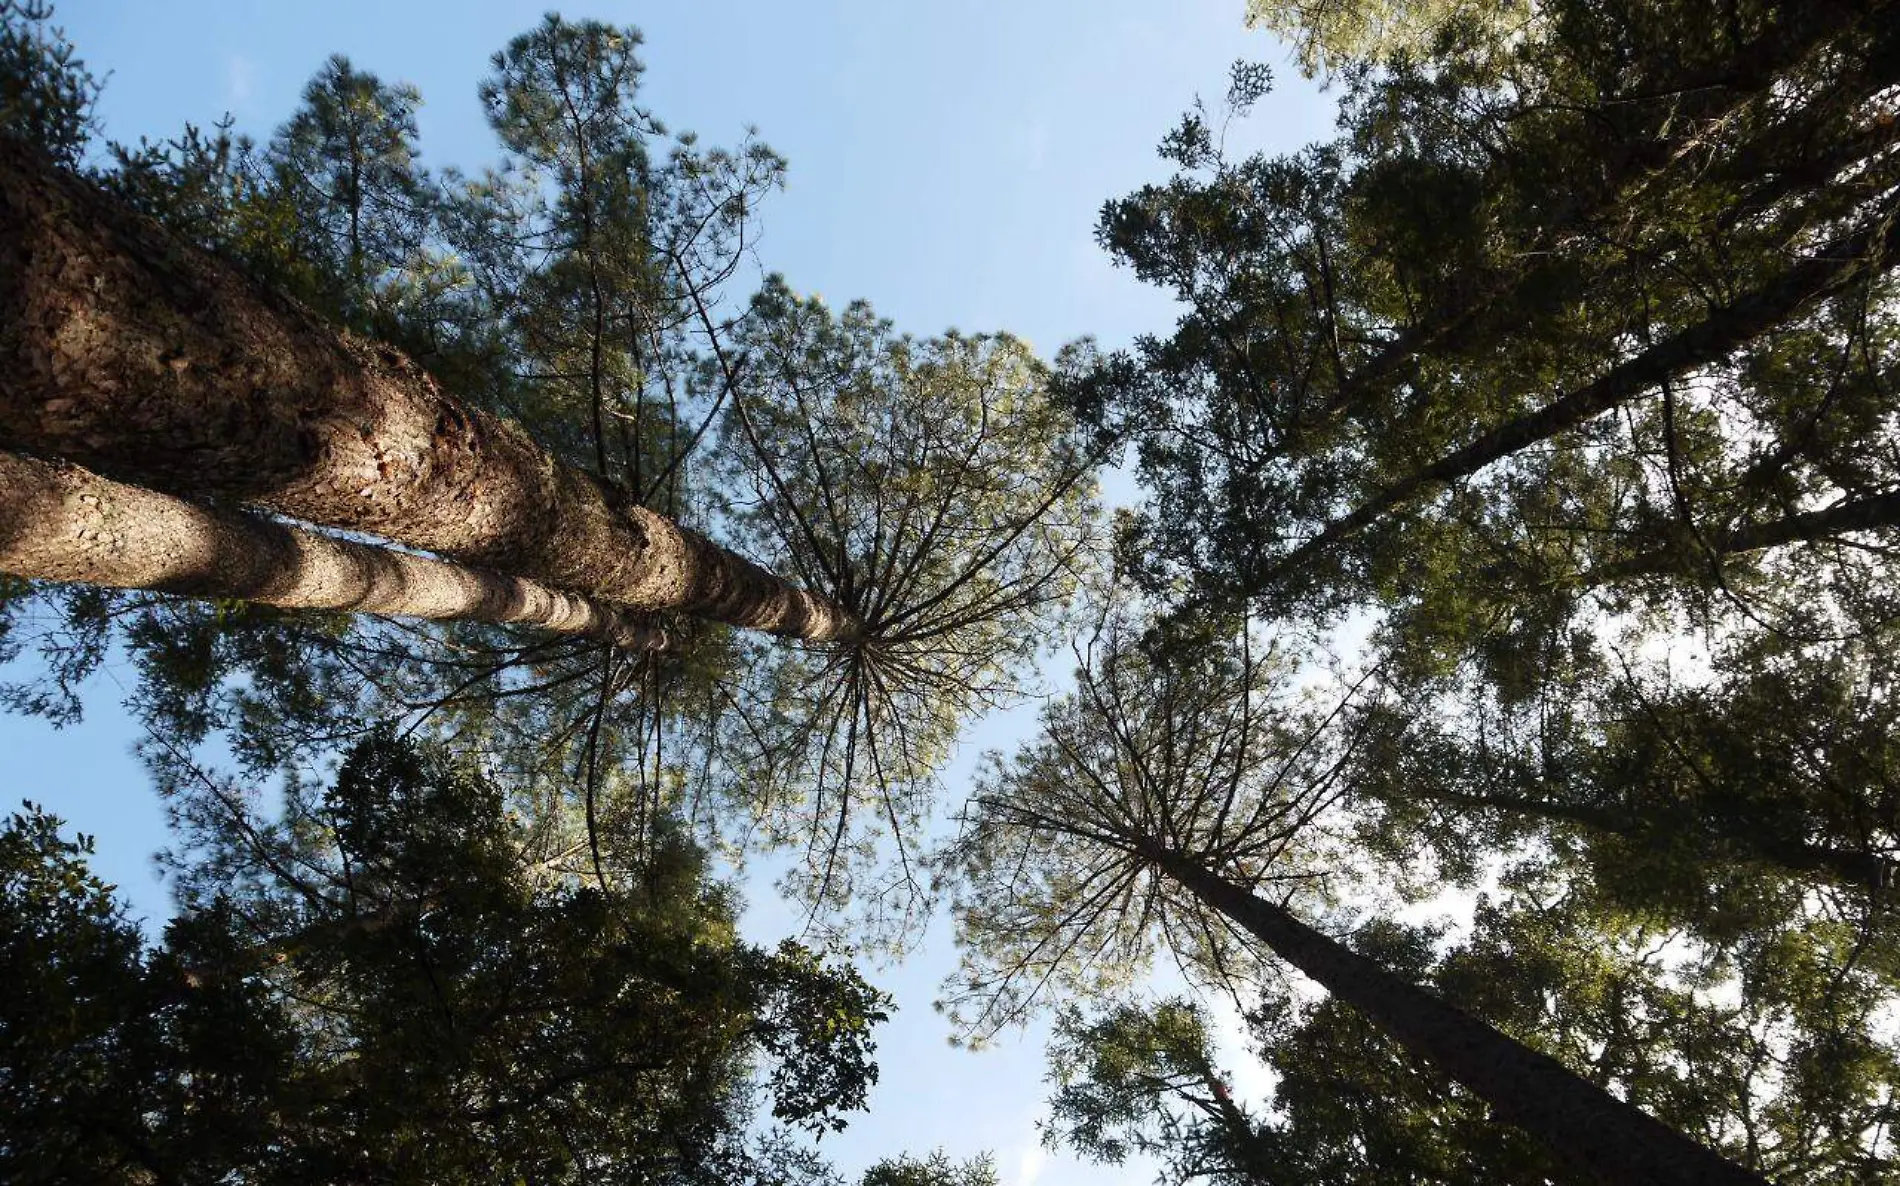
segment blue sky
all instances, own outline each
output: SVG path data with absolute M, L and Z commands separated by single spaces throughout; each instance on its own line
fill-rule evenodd
M 1280 44 L 1243 28 L 1241 0 L 1041 0 L 945 4 L 836 0 L 800 5 L 724 0 L 642 4 L 600 0 L 566 6 L 563 15 L 636 25 L 645 33 L 646 103 L 673 130 L 695 129 L 708 144 L 735 143 L 749 125 L 790 161 L 789 186 L 763 209 L 762 265 L 837 303 L 864 296 L 906 332 L 1011 330 L 1046 353 L 1085 333 L 1112 345 L 1172 323 L 1170 301 L 1112 267 L 1092 239 L 1100 203 L 1166 174 L 1152 147 L 1198 94 L 1217 101 L 1236 57 L 1270 62 L 1279 85 L 1238 133 L 1248 144 L 1288 150 L 1330 132 L 1333 101 L 1297 76 Z M 468 0 L 458 3 L 64 0 L 58 16 L 91 68 L 109 78 L 100 109 L 107 135 L 125 141 L 175 134 L 186 120 L 208 125 L 227 112 L 260 140 L 289 114 L 305 81 L 329 53 L 421 90 L 424 163 L 475 171 L 495 156 L 475 95 L 491 53 L 538 20 L 544 5 Z M 1149 1181 L 1145 1166 L 1110 1170 L 1041 1154 L 1033 1127 L 1045 1094 L 1039 1033 L 976 1055 L 952 1050 L 929 1001 L 954 960 L 947 923 L 937 920 L 914 958 L 872 974 L 900 1003 L 879 1041 L 882 1080 L 870 1114 L 823 1148 L 849 1174 L 885 1154 L 943 1147 L 957 1157 L 992 1149 L 1007 1186 Z M 0 717 L 0 800 L 36 799 L 99 839 L 97 866 L 149 918 L 167 909 L 148 857 L 166 842 L 161 812 L 130 752 L 137 731 L 116 708 L 130 674 L 109 670 L 93 683 L 86 722 L 57 734 L 42 722 Z M 957 795 L 979 750 L 1009 745 L 1032 725 L 1028 710 L 974 727 L 947 781 Z M 795 922 L 760 885 L 748 887 L 754 938 L 775 939 Z

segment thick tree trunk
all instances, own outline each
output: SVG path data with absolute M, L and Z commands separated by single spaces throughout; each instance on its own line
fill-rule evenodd
M 1291 914 L 1180 857 L 1159 857 L 1163 872 L 1362 1014 L 1378 1028 L 1486 1101 L 1498 1116 L 1533 1135 L 1580 1172 L 1607 1183 L 1664 1186 L 1768 1186 L 1764 1180 L 1572 1073 L 1556 1060 L 1532 1050 L 1294 918 Z
M 1748 841 L 1765 860 L 1796 871 L 1818 874 L 1848 887 L 1885 893 L 1900 885 L 1900 867 L 1890 858 L 1871 852 L 1837 848 L 1773 836 L 1753 837 Z
M 817 642 L 853 638 L 861 628 L 854 616 L 649 510 L 616 507 L 591 477 L 557 463 L 515 426 L 448 397 L 419 367 L 395 350 L 340 332 L 294 302 L 258 287 L 223 262 L 181 243 L 93 186 L 50 165 L 27 145 L 0 140 L 0 446 L 69 460 L 107 475 L 168 493 L 242 501 L 310 523 L 358 531 L 644 611 L 667 609 Z
M 1874 259 L 1879 270 L 1900 248 L 1900 219 L 1888 218 L 1802 258 L 1767 286 L 1710 313 L 1702 320 L 1615 366 L 1595 380 L 1560 397 L 1540 409 L 1496 427 L 1389 486 L 1348 513 L 1326 523 L 1317 533 L 1270 563 L 1250 582 L 1257 592 L 1390 513 L 1441 486 L 1475 474 L 1500 459 L 1583 424 L 1696 367 L 1715 363 L 1808 305 L 1841 290 Z
M 597 637 L 629 651 L 663 646 L 664 634 L 650 623 L 617 608 L 521 579 L 382 548 L 331 538 L 240 511 L 209 508 L 102 478 L 78 467 L 0 453 L 0 572 L 35 579 L 161 591 L 189 596 L 242 599 L 277 606 L 530 625 L 554 632 Z

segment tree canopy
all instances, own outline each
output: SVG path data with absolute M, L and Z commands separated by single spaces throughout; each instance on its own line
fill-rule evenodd
M 350 1176 L 402 1181 L 597 1180 L 603 1173 L 654 1181 L 725 1181 L 748 1161 L 747 1117 L 755 1094 L 776 1123 L 820 1129 L 841 1125 L 875 1079 L 870 1034 L 887 1001 L 855 975 L 792 943 L 766 951 L 736 941 L 729 895 L 705 877 L 702 855 L 676 835 L 627 878 L 595 885 L 553 875 L 493 785 L 384 732 L 355 746 L 330 789 L 296 796 L 280 819 L 259 818 L 242 789 L 208 777 L 177 806 L 196 845 L 176 862 L 181 911 L 151 947 L 86 869 L 83 842 L 63 838 L 54 819 L 29 809 L 5 831 L 7 966 L 15 971 L 5 1028 L 8 1081 L 25 1092 L 8 1111 L 0 1155 L 20 1181 L 128 1174 L 143 1180 L 333 1181 Z
M 444 628 L 45 587 L 8 598 L 12 645 L 40 645 L 42 677 L 6 692 L 13 706 L 72 720 L 75 686 L 115 644 L 130 648 L 142 671 L 133 709 L 172 743 L 150 751 L 163 777 L 179 751 L 216 736 L 256 775 L 311 768 L 369 722 L 398 718 L 516 770 L 520 806 L 554 832 L 585 826 L 590 845 L 645 842 L 641 830 L 670 811 L 708 843 L 804 849 L 798 888 L 824 919 L 856 903 L 900 937 L 914 927 L 922 888 L 914 850 L 952 739 L 965 721 L 1032 688 L 1029 660 L 1089 566 L 1098 533 L 1093 456 L 1048 393 L 1047 367 L 1008 335 L 905 338 L 858 303 L 840 319 L 773 276 L 749 303 L 725 292 L 747 257 L 760 199 L 782 181 L 783 162 L 756 140 L 729 150 L 674 136 L 639 101 L 638 31 L 551 16 L 498 53 L 480 97 L 505 158 L 478 178 L 421 168 L 415 93 L 331 58 L 306 88 L 298 111 L 262 145 L 221 129 L 111 151 L 86 179 L 340 326 L 408 351 L 424 413 L 438 384 L 458 402 L 416 423 L 483 415 L 469 435 L 521 475 L 553 471 L 582 520 L 609 528 L 587 545 L 523 520 L 517 543 L 478 547 L 487 566 L 600 599 L 592 618 L 620 625 L 591 639 L 544 638 L 475 623 Z M 624 580 L 621 548 L 674 539 L 682 556 L 658 561 L 659 576 L 712 563 L 678 614 L 654 614 Z M 436 496 L 441 537 L 397 539 L 450 550 L 503 472 Z M 34 68 L 67 82 L 66 132 L 84 141 L 88 75 L 49 48 Z M 400 505 L 408 495 L 375 496 L 394 440 L 374 440 L 360 477 L 370 506 Z M 189 474 L 122 474 L 197 498 L 216 485 L 199 465 Z M 807 646 L 757 645 L 705 617 L 802 636 Z M 58 41 L 24 8 L 9 27 L 50 47 Z M 591 551 L 610 584 L 592 588 L 572 561 Z M 739 585 L 776 580 L 761 617 Z M 450 457 L 420 467 L 437 476 L 474 471 Z M 248 485 L 225 494 L 287 509 Z M 261 469 L 247 463 L 229 477 L 250 484 Z M 430 455 L 443 433 L 409 442 Z
M 0 0 L 0 291 L 1 659 L 28 658 L 3 706 L 75 724 L 86 679 L 123 653 L 143 753 L 174 819 L 177 914 L 160 939 L 131 926 L 57 821 L 29 805 L 0 834 L 6 921 L 0 1162 L 23 1179 L 841 1181 L 804 1143 L 865 1106 L 886 999 L 845 961 L 922 934 L 933 899 L 949 901 L 962 951 L 940 1004 L 970 1045 L 1052 1012 L 1047 1143 L 1108 1165 L 1148 1158 L 1174 1183 L 1876 1182 L 1893 1176 L 1900 954 L 1894 695 L 1900 18 L 1892 2 L 1331 0 L 1244 6 L 1338 95 L 1337 134 L 1307 146 L 1244 154 L 1230 134 L 1275 86 L 1267 63 L 1236 63 L 1219 106 L 1197 103 L 1160 144 L 1167 176 L 1104 204 L 1095 232 L 1111 258 L 1176 301 L 1176 321 L 1126 345 L 1081 342 L 1045 359 L 1009 332 L 908 334 L 860 299 L 832 305 L 755 265 L 764 206 L 788 167 L 753 131 L 726 148 L 671 132 L 647 103 L 638 30 L 552 14 L 499 49 L 478 94 L 500 160 L 478 173 L 423 162 L 418 90 L 328 58 L 275 132 L 252 140 L 227 122 L 133 145 L 100 142 L 94 77 L 37 0 Z M 803 942 L 748 944 L 714 868 L 769 853 L 807 921 Z M 1036 730 L 1014 753 L 990 753 L 943 835 L 944 770 L 977 719 L 1040 697 Z M 863 1171 L 864 1186 L 995 1186 L 993 1160 L 896 1152 Z M 408 595 L 312 593 L 311 554 Z M 1109 525 L 1096 475 L 1121 460 L 1142 491 Z M 188 535 L 208 544 L 195 569 L 138 564 Z M 416 614 L 436 585 L 470 589 L 457 613 Z

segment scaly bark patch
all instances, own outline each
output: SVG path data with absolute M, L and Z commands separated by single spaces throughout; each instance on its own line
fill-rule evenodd
M 0 140 L 0 446 L 73 461 L 115 478 L 191 498 L 244 502 L 320 525 L 354 530 L 644 611 L 667 609 L 812 641 L 851 639 L 861 628 L 855 616 L 663 517 L 640 508 L 618 509 L 588 475 L 560 465 L 515 425 L 450 398 L 422 369 L 395 349 L 341 332 L 295 302 L 254 284 L 228 263 L 180 242 L 85 181 L 52 166 L 27 145 Z
M 285 607 L 522 624 L 558 633 L 598 637 L 628 651 L 663 647 L 664 633 L 637 615 L 530 581 L 378 547 L 335 539 L 241 511 L 207 507 L 103 478 L 78 467 L 0 453 L 0 572 L 35 579 L 161 591 L 190 596 L 238 599 Z

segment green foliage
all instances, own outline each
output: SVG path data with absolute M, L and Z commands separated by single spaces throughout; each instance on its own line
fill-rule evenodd
M 148 949 L 46 816 L 17 817 L 5 837 L 9 964 L 27 977 L 8 1003 L 6 1078 L 35 1084 L 32 1106 L 1 1119 L 11 1179 L 40 1180 L 79 1165 L 135 1165 L 164 1179 L 256 1181 L 591 1181 L 610 1174 L 684 1181 L 741 1157 L 753 1066 L 781 1124 L 838 1129 L 875 1079 L 869 1030 L 886 1015 L 886 1000 L 854 975 L 789 942 L 773 953 L 736 943 L 727 895 L 704 881 L 702 857 L 676 837 L 621 891 L 545 876 L 522 857 L 518 831 L 492 785 L 382 732 L 354 748 L 331 789 L 272 823 L 250 814 L 237 791 L 211 780 L 179 809 L 198 847 L 178 865 L 182 911 L 159 948 Z
M 1543 5 L 1525 31 L 1453 20 L 1431 50 L 1350 74 L 1339 139 L 1286 156 L 1232 160 L 1213 150 L 1198 112 L 1162 147 L 1180 171 L 1104 208 L 1098 235 L 1114 257 L 1188 306 L 1177 327 L 1073 385 L 1084 417 L 1133 440 L 1152 499 L 1121 539 L 1123 561 L 1151 592 L 1192 603 L 1326 616 L 1358 604 L 1384 609 L 1409 662 L 1434 672 L 1474 656 L 1508 671 L 1573 620 L 1584 592 L 1642 581 L 1648 592 L 1741 597 L 1758 616 L 1779 621 L 1803 603 L 1773 596 L 1773 580 L 1816 569 L 1804 585 L 1835 601 L 1878 583 L 1876 561 L 1843 548 L 1844 527 L 1795 517 L 1795 509 L 1860 505 L 1892 487 L 1884 408 L 1893 370 L 1890 286 L 1894 126 L 1882 97 L 1895 80 L 1891 22 L 1851 6 L 1739 5 L 1711 23 L 1703 5 Z M 1798 566 L 1758 556 L 1768 539 L 1811 548 Z
M 1190 625 L 1218 612 L 1263 613 L 1283 628 L 1365 629 L 1380 691 L 1340 717 L 1347 796 L 1314 818 L 1352 826 L 1352 862 L 1385 861 L 1396 897 L 1424 901 L 1452 886 L 1505 892 L 1462 946 L 1362 929 L 1361 946 L 1735 1160 L 1794 1182 L 1881 1177 L 1893 998 L 1891 748 L 1893 429 L 1894 24 L 1885 6 L 1688 5 L 1256 5 L 1268 23 L 1298 24 L 1304 65 L 1341 73 L 1341 136 L 1282 158 L 1225 156 L 1217 120 L 1198 108 L 1161 146 L 1176 175 L 1105 206 L 1098 234 L 1113 256 L 1187 306 L 1174 330 L 1063 378 L 1058 391 L 1103 438 L 1131 441 L 1151 500 L 1119 524 L 1122 567 Z M 1339 1007 L 1259 1018 L 1279 1088 L 1270 1133 L 1287 1181 L 1541 1181 L 1543 1154 L 1498 1132 L 1483 1110 Z M 1104 1071 L 1107 1096 L 1061 1096 L 1117 1120 L 1080 1142 L 1156 1140 L 1127 1084 Z M 1100 845 L 1199 801 L 1196 777 L 1170 774 Z M 1025 860 L 1088 869 L 1052 844 Z M 1810 1067 L 1839 1056 L 1833 1095 Z M 1237 85 L 1228 106 L 1242 112 L 1258 90 Z
M 241 945 L 243 939 L 185 921 L 175 924 L 167 951 L 148 951 L 140 930 L 86 866 L 91 840 L 62 838 L 57 821 L 30 805 L 0 832 L 0 962 L 9 986 L 0 1003 L 0 1080 L 8 1085 L 8 1106 L 0 1117 L 0 1171 L 12 1182 L 121 1180 L 168 1173 L 172 1165 L 225 1165 L 266 1141 L 265 1100 L 294 1055 L 295 1039 L 287 1017 L 252 986 L 220 982 L 187 988 L 192 962 L 213 947 Z
M 1005 334 L 915 339 L 898 335 L 862 301 L 835 313 L 816 298 L 801 299 L 775 277 L 756 299 L 735 340 L 741 369 L 726 416 L 727 512 L 736 540 L 749 552 L 854 611 L 865 624 L 860 642 L 819 652 L 753 647 L 727 698 L 733 718 L 722 729 L 741 805 L 757 812 L 771 836 L 806 849 L 802 897 L 888 901 L 899 916 L 915 906 L 913 855 L 906 847 L 935 798 L 935 777 L 965 721 L 1019 699 L 1030 686 L 1030 666 L 1094 562 L 1100 521 L 1091 458 L 1068 415 L 1049 398 L 1047 370 L 1023 343 Z M 860 823 L 894 832 L 900 846 L 894 871 L 863 869 Z
M 1000 1186 L 993 1159 L 989 1154 L 982 1154 L 960 1162 L 953 1160 L 940 1149 L 922 1158 L 902 1154 L 881 1160 L 868 1168 L 860 1179 L 860 1186 Z
M 701 365 L 696 355 L 714 349 L 725 332 L 714 312 L 756 229 L 758 202 L 783 183 L 785 164 L 770 148 L 750 138 L 731 149 L 705 148 L 686 133 L 661 152 L 665 127 L 639 101 L 639 31 L 551 15 L 498 53 L 480 94 L 492 128 L 508 154 L 502 171 L 462 185 L 445 210 L 445 234 L 469 263 L 476 289 L 490 302 L 506 358 L 489 360 L 495 406 L 527 424 L 543 444 L 574 464 L 592 470 L 629 500 L 690 517 L 696 505 L 691 459 L 722 396 L 703 408 L 687 389 Z
M 1745 953 L 1734 962 L 1670 940 L 1672 935 L 1568 897 L 1512 909 L 1481 903 L 1470 939 L 1437 957 L 1430 943 L 1388 927 L 1358 940 L 1388 964 L 1409 965 L 1449 998 L 1775 1182 L 1872 1181 L 1892 1172 L 1891 1160 L 1872 1139 L 1890 1108 L 1893 1056 L 1848 1035 L 1867 1027 L 1870 979 L 1844 964 L 1851 948 L 1832 945 L 1844 936 L 1818 927 L 1793 961 L 1767 951 Z M 1514 1182 L 1557 1176 L 1534 1147 L 1490 1119 L 1484 1107 L 1343 1009 L 1328 1002 L 1308 1010 L 1269 1007 L 1253 1019 L 1254 1035 L 1276 1076 L 1288 1147 L 1307 1151 L 1322 1181 L 1379 1181 L 1397 1170 L 1423 1181 Z M 1806 1066 L 1818 1049 L 1847 1056 L 1825 1083 Z
M 1426 856 L 1442 877 L 1469 885 L 1481 881 L 1487 856 L 1545 845 L 1632 909 L 1656 913 L 1716 943 L 1804 918 L 1807 898 L 1818 893 L 1850 915 L 1866 918 L 1885 948 L 1899 830 L 1893 817 L 1889 634 L 1885 631 L 1853 647 L 1796 645 L 1773 634 L 1739 638 L 1716 654 L 1713 673 L 1683 675 L 1660 663 L 1569 670 L 1527 703 L 1500 696 L 1480 682 L 1428 703 L 1385 700 L 1365 710 L 1366 743 L 1350 777 L 1367 811 L 1360 839 L 1370 847 L 1404 861 Z
M 979 1039 L 1060 995 L 1049 1139 L 1102 1161 L 1155 1156 L 1170 1181 L 1520 1183 L 1557 1177 L 1547 1153 L 1351 1009 L 1278 991 L 1260 949 L 1183 885 L 1196 872 L 1348 926 L 1339 904 L 1483 891 L 1466 933 L 1356 920 L 1353 947 L 1734 1160 L 1791 1184 L 1890 1178 L 1895 1078 L 1893 719 L 1896 315 L 1897 22 L 1882 4 L 1261 2 L 1249 11 L 1345 88 L 1339 137 L 1283 157 L 1229 158 L 1223 134 L 1270 86 L 1265 66 L 1236 66 L 1222 113 L 1196 107 L 1161 144 L 1176 174 L 1104 207 L 1102 245 L 1184 306 L 1173 330 L 1111 355 L 1081 343 L 1048 367 L 1007 334 L 904 337 L 860 301 L 835 310 L 775 279 L 744 308 L 725 294 L 785 163 L 757 140 L 709 150 L 642 107 L 637 31 L 551 16 L 499 52 L 480 96 L 505 158 L 479 177 L 421 168 L 414 91 L 330 58 L 276 134 L 254 142 L 224 124 L 109 152 L 96 177 L 138 208 L 352 330 L 405 348 L 464 397 L 505 414 L 612 493 L 710 532 L 855 611 L 866 628 L 849 644 L 804 649 L 671 622 L 667 651 L 635 657 L 478 626 L 424 627 L 90 591 L 0 587 L 0 658 L 37 656 L 38 678 L 0 688 L 0 704 L 71 723 L 82 681 L 123 646 L 148 757 L 184 833 L 178 920 L 148 946 L 50 819 L 29 810 L 0 835 L 8 979 L 0 1051 L 20 1105 L 0 1119 L 0 1156 L 10 1177 L 246 1181 L 826 1181 L 830 1172 L 782 1130 L 833 1131 L 867 1098 L 881 994 L 801 945 L 745 946 L 698 843 L 800 850 L 788 890 L 899 930 L 915 920 L 927 869 L 951 887 L 967 951 L 947 1004 Z M 1171 612 L 1150 625 L 1119 587 L 1034 744 L 989 764 L 939 865 L 913 851 L 959 729 L 1029 691 L 1037 653 L 1093 571 L 1095 463 L 1130 442 L 1152 499 L 1118 518 L 1120 570 Z M 0 127 L 81 166 L 97 85 L 38 3 L 0 0 Z M 1273 1099 L 1237 1101 L 1192 1001 L 1082 1011 L 1132 985 L 1164 949 L 1197 980 L 1245 987 Z M 1308 627 L 1367 624 L 1371 675 L 1348 688 L 1249 625 L 1264 609 L 1283 644 Z M 865 1186 L 994 1186 L 994 1165 L 933 1154 L 874 1165 Z M 256 812 L 247 788 L 286 776 L 282 816 Z M 206 773 L 199 754 L 223 747 L 241 780 Z M 755 1101 L 777 1127 L 746 1134 Z
M 1459 23 L 1472 22 L 1505 30 L 1518 30 L 1533 20 L 1533 6 L 1523 0 L 1247 0 L 1247 22 L 1292 43 L 1302 70 L 1309 76 L 1399 54 L 1424 56 Z
M 1878 1181 L 1896 1168 L 1879 1135 L 1891 1122 L 1895 1055 L 1865 1036 L 1885 995 L 1867 972 L 1853 968 L 1855 939 L 1843 929 L 1818 925 L 1805 937 L 1722 956 L 1572 894 L 1512 907 L 1481 900 L 1470 937 L 1454 945 L 1436 933 L 1377 922 L 1354 933 L 1354 947 L 1559 1060 L 1575 1071 L 1778 1182 Z M 1050 1053 L 1054 1094 L 1046 1137 L 1090 1159 L 1117 1165 L 1132 1151 L 1162 1158 L 1163 1180 L 1349 1184 L 1403 1181 L 1484 1184 L 1565 1180 L 1562 1169 L 1522 1133 L 1495 1120 L 1486 1106 L 1350 1009 L 1330 999 L 1308 1004 L 1271 992 L 1248 1014 L 1247 1029 L 1273 1090 L 1255 1109 L 1235 1101 L 1213 1059 L 1205 1013 L 1184 999 L 1117 1006 L 1092 1017 L 1076 1012 L 1063 1017 Z
M 12 662 L 30 642 L 41 671 L 35 679 L 0 683 L 0 703 L 10 711 L 45 717 L 57 726 L 72 724 L 81 718 L 80 685 L 102 662 L 111 641 L 112 613 L 118 598 L 111 590 L 72 588 L 37 596 L 38 589 L 30 582 L 7 578 L 0 614 L 5 629 L 0 634 L 0 661 Z
M 39 678 L 3 690 L 12 708 L 75 720 L 74 688 L 119 645 L 141 675 L 130 704 L 153 736 L 143 750 L 167 790 L 192 783 L 196 750 L 216 742 L 248 776 L 313 778 L 372 721 L 399 719 L 507 772 L 509 805 L 530 818 L 540 854 L 601 876 L 640 864 L 663 816 L 684 817 L 705 843 L 805 844 L 814 856 L 795 890 L 830 914 L 853 898 L 902 934 L 921 903 L 913 846 L 956 732 L 974 715 L 1024 692 L 1028 665 L 1088 565 L 1098 529 L 1092 466 L 1030 349 L 1006 335 L 905 339 L 859 305 L 839 319 L 775 281 L 737 316 L 723 287 L 746 260 L 762 199 L 782 183 L 785 162 L 751 136 L 730 149 L 672 136 L 642 102 L 638 31 L 551 15 L 498 52 L 479 94 L 504 159 L 479 177 L 421 168 L 416 90 L 328 59 L 276 134 L 255 142 L 226 123 L 135 147 L 113 145 L 99 181 L 170 228 L 357 333 L 402 347 L 463 398 L 515 419 L 562 462 L 593 472 L 616 502 L 646 505 L 752 552 L 861 613 L 869 625 L 859 646 L 816 650 L 761 644 L 697 622 L 667 622 L 667 650 L 634 656 L 477 625 L 427 626 L 43 589 L 8 598 L 8 649 L 43 656 Z M 898 851 L 885 868 L 879 842 L 894 832 Z
M 53 5 L 45 0 L 0 0 L 0 133 L 30 141 L 64 164 L 78 165 L 95 125 L 92 109 L 101 85 L 81 60 L 61 29 L 53 24 Z
M 1106 1009 L 1092 1020 L 1077 1008 L 1060 1014 L 1049 1054 L 1054 1093 L 1042 1135 L 1050 1147 L 1067 1146 L 1088 1160 L 1120 1166 L 1132 1152 L 1161 1160 L 1165 1181 L 1270 1182 L 1285 1180 L 1277 1167 L 1283 1152 L 1273 1147 L 1273 1133 L 1257 1124 L 1235 1098 L 1225 1075 L 1215 1065 L 1205 1016 L 1185 997 L 1145 1004 L 1125 1004 Z
M 387 86 L 338 55 L 329 59 L 303 91 L 301 106 L 274 138 L 265 155 L 271 191 L 293 210 L 288 238 L 277 247 L 309 272 L 312 302 L 352 327 L 374 331 L 400 320 L 393 315 L 405 300 L 414 301 L 446 263 L 431 257 L 429 237 L 433 229 L 433 186 L 417 165 L 416 111 L 422 100 L 413 86 Z
M 963 954 L 942 1001 L 964 1033 L 980 1041 L 1058 998 L 1085 1000 L 1126 990 L 1145 972 L 1160 947 L 1201 980 L 1252 985 L 1263 956 L 1217 919 L 1168 870 L 1176 863 L 1214 870 L 1281 900 L 1327 901 L 1333 835 L 1324 810 L 1343 790 L 1338 777 L 1354 741 L 1326 725 L 1339 706 L 1318 706 L 1295 687 L 1287 658 L 1246 633 L 1214 625 L 1197 634 L 1140 634 L 1127 619 L 1101 622 L 1076 671 L 1077 691 L 1045 706 L 1039 737 L 1008 758 L 990 754 L 943 861 Z

